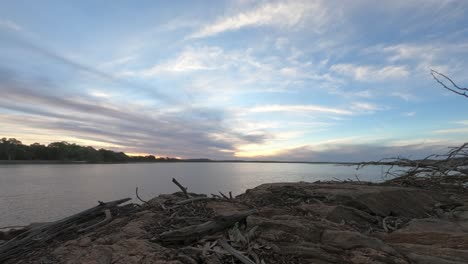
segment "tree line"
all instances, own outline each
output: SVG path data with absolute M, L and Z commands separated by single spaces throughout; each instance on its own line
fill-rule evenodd
M 21 141 L 14 138 L 2 138 L 0 141 L 0 160 L 24 160 L 69 161 L 81 161 L 93 163 L 105 163 L 146 162 L 169 161 L 178 161 L 178 159 L 166 157 L 167 158 L 157 158 L 153 155 L 143 156 L 129 156 L 122 152 L 117 152 L 105 149 L 96 149 L 90 146 L 81 146 L 73 143 L 69 143 L 64 141 L 60 142 L 54 142 L 47 145 L 36 143 L 29 145 L 24 145 Z

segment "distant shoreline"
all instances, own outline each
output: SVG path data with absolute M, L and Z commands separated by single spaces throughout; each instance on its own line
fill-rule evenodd
M 166 161 L 144 162 L 143 161 L 137 162 L 98 162 L 76 161 L 71 161 L 49 160 L 0 160 L 0 165 L 36 164 L 63 164 L 67 165 L 72 164 L 122 164 L 155 163 L 269 163 L 292 164 L 325 164 L 348 165 L 356 165 L 352 162 L 318 162 L 296 161 L 264 161 L 232 160 L 194 160 L 186 159 L 188 160 Z

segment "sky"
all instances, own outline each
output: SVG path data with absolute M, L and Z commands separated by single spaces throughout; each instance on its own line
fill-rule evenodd
M 314 161 L 360 161 L 394 157 L 418 158 L 435 152 L 439 153 L 468 140 L 468 99 L 443 89 L 430 75 L 431 69 L 444 73 L 463 87 L 468 86 L 468 1 L 460 0 L 324 1 L 316 0 L 255 1 L 247 0 L 221 1 L 43 1 L 0 1 L 0 137 L 14 137 L 27 144 L 63 141 L 135 154 L 191 158 Z

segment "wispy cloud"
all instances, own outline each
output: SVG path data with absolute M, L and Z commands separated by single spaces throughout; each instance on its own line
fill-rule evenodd
M 464 125 L 468 126 L 468 120 L 462 120 L 454 122 L 457 124 Z
M 385 66 L 380 68 L 375 66 L 363 66 L 351 64 L 335 64 L 330 67 L 330 70 L 346 76 L 349 76 L 355 79 L 355 80 L 367 82 L 372 81 L 382 81 L 392 79 L 406 78 L 409 74 L 409 71 L 406 66 Z
M 218 47 L 206 47 L 196 48 L 188 47 L 183 51 L 175 58 L 141 71 L 141 75 L 145 77 L 149 77 L 156 76 L 161 74 L 170 73 L 180 73 L 204 70 L 210 70 L 219 69 L 224 66 L 219 63 L 224 63 L 224 58 L 222 58 L 223 54 L 223 50 Z
M 119 2 L 119 12 L 109 12 L 104 24 L 101 17 L 64 10 L 58 13 L 46 3 L 38 4 L 31 3 L 31 9 L 63 25 L 52 29 L 32 12 L 26 19 L 14 2 L 2 7 L 9 18 L 0 20 L 0 134 L 33 140 L 32 135 L 37 135 L 37 140 L 67 140 L 92 144 L 137 153 L 151 153 L 171 156 L 225 158 L 262 155 L 272 157 L 310 160 L 365 159 L 373 159 L 405 152 L 420 153 L 425 143 L 431 146 L 442 145 L 447 141 L 410 142 L 412 138 L 425 138 L 428 134 L 434 137 L 460 139 L 466 134 L 467 123 L 463 115 L 468 111 L 463 99 L 439 96 L 443 92 L 431 78 L 427 69 L 432 67 L 448 75 L 465 87 L 468 50 L 465 12 L 468 5 L 462 1 L 418 0 L 372 1 L 298 0 L 244 1 L 189 3 L 183 6 L 169 3 L 162 9 L 150 3 L 143 11 Z M 369 139 L 375 136 L 390 135 L 401 141 L 396 145 L 385 138 Z M 451 120 L 462 120 L 447 127 L 447 114 Z
M 137 58 L 137 56 L 133 55 L 129 56 L 126 56 L 102 63 L 99 67 L 102 68 L 113 68 L 115 67 L 124 65 L 136 60 Z
M 35 134 L 40 131 L 52 133 L 61 133 L 76 139 L 109 142 L 108 146 L 131 152 L 141 152 L 184 157 L 191 157 L 198 156 L 197 149 L 205 149 L 205 157 L 217 157 L 222 154 L 221 150 L 227 150 L 234 151 L 237 144 L 261 143 L 269 136 L 261 131 L 250 131 L 246 133 L 237 132 L 225 126 L 222 114 L 223 110 L 203 108 L 183 108 L 176 112 L 152 107 L 144 107 L 128 102 L 124 110 L 115 102 L 111 102 L 101 97 L 90 97 L 82 93 L 67 94 L 66 96 L 55 95 L 49 83 L 42 83 L 36 80 L 32 84 L 28 81 L 12 79 L 9 75 L 0 74 L 0 92 L 5 95 L 0 98 L 0 109 L 9 113 L 0 116 L 0 123 L 9 123 L 9 127 L 0 127 L 0 134 L 7 135 L 13 127 L 18 131 L 30 131 Z
M 454 128 L 444 129 L 436 130 L 432 133 L 439 134 L 467 134 L 468 132 L 468 127 L 463 127 L 461 128 Z
M 420 97 L 411 93 L 407 91 L 396 91 L 394 92 L 393 92 L 389 95 L 394 96 L 400 98 L 406 101 L 416 101 L 420 99 Z
M 328 113 L 342 115 L 350 115 L 354 113 L 350 111 L 345 109 L 329 107 L 316 105 L 265 105 L 261 106 L 256 106 L 248 110 L 251 112 L 256 113 L 279 112 L 294 112 L 315 113 Z
M 10 20 L 6 19 L 1 19 L 0 17 L 0 28 L 4 28 L 5 29 L 15 31 L 21 31 L 24 29 L 21 26 L 14 22 Z
M 298 25 L 303 20 L 306 15 L 314 18 L 315 24 L 318 28 L 324 23 L 326 8 L 322 3 L 322 1 L 308 1 L 294 0 L 292 1 L 275 2 L 263 4 L 251 10 L 248 10 L 234 15 L 221 18 L 217 21 L 203 27 L 199 30 L 191 34 L 188 38 L 203 38 L 216 35 L 225 32 L 238 30 L 247 27 L 270 26 L 274 26 L 290 28 Z
M 387 143 L 370 140 L 366 142 L 356 139 L 350 138 L 342 140 L 318 143 L 311 145 L 306 145 L 287 149 L 277 150 L 273 152 L 267 153 L 261 158 L 266 159 L 304 161 L 332 161 L 353 162 L 377 160 L 384 158 L 399 157 L 416 158 L 423 158 L 431 154 L 438 153 L 443 153 L 447 148 L 447 144 L 454 143 L 441 140 L 427 140 L 391 142 Z
M 355 102 L 351 104 L 351 109 L 352 109 L 357 112 L 373 113 L 374 112 L 380 110 L 384 109 L 383 108 L 382 106 L 378 106 L 378 105 L 366 102 Z

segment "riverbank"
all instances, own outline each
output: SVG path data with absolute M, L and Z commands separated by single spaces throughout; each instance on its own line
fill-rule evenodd
M 109 207 L 105 204 L 95 207 L 92 216 L 83 216 L 55 222 L 39 229 L 35 227 L 16 237 L 16 248 L 11 240 L 0 247 L 0 261 L 10 252 L 10 258 L 6 263 L 155 263 L 163 264 L 200 263 L 409 263 L 465 263 L 468 258 L 468 198 L 466 186 L 459 184 L 424 185 L 418 182 L 419 187 L 411 186 L 411 182 L 394 181 L 381 184 L 362 182 L 345 182 L 285 183 L 263 184 L 231 199 L 230 194 L 220 194 L 210 198 L 197 194 L 180 192 L 156 197 L 139 205 L 132 204 Z M 48 241 L 42 241 L 46 234 L 50 235 Z M 19 254 L 11 254 L 17 247 Z
M 0 165 L 17 164 L 115 164 L 138 163 L 261 163 L 284 164 L 331 164 L 349 166 L 355 166 L 359 163 L 347 162 L 319 162 L 297 161 L 267 161 L 251 160 L 253 161 L 245 160 L 220 160 L 198 159 L 176 159 L 172 160 L 167 160 L 145 161 L 136 161 L 114 162 L 99 162 L 77 161 L 55 160 L 0 160 Z

